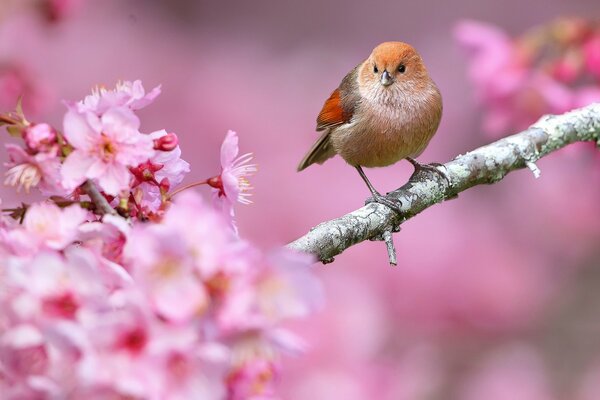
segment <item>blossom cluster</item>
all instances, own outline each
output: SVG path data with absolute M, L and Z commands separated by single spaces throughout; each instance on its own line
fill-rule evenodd
M 514 39 L 495 26 L 475 21 L 464 21 L 457 25 L 455 35 L 458 42 L 468 52 L 469 76 L 475 86 L 477 98 L 482 104 L 485 111 L 483 123 L 485 132 L 495 137 L 507 134 L 514 129 L 523 129 L 545 113 L 563 113 L 571 109 L 584 106 L 600 99 L 600 23 L 578 18 L 563 18 L 532 30 Z
M 284 320 L 305 316 L 320 304 L 320 287 L 309 269 L 310 257 L 281 250 L 266 254 L 239 237 L 232 221 L 235 202 L 247 203 L 248 175 L 256 171 L 249 153 L 238 158 L 238 137 L 230 130 L 221 149 L 222 173 L 197 183 L 176 189 L 190 168 L 182 158 L 176 135 L 164 130 L 142 134 L 136 110 L 149 105 L 160 93 L 160 86 L 146 93 L 140 81 L 119 83 L 114 90 L 99 88 L 80 102 L 68 103 L 61 131 L 46 123 L 30 123 L 19 107 L 15 113 L 0 115 L 0 121 L 12 136 L 23 138 L 23 145 L 9 144 L 6 183 L 24 190 L 39 189 L 48 199 L 39 203 L 4 209 L 0 221 L 0 392 L 5 399 L 121 398 L 142 399 L 276 399 L 274 387 L 280 368 L 280 354 L 301 352 L 304 342 L 280 326 Z M 201 196 L 185 189 L 202 183 L 212 187 L 213 203 L 204 201 Z

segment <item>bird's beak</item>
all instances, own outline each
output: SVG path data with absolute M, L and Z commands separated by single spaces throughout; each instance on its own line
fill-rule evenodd
M 384 86 L 388 86 L 392 84 L 393 82 L 393 80 L 387 70 L 384 70 L 384 71 L 381 76 L 381 84 Z

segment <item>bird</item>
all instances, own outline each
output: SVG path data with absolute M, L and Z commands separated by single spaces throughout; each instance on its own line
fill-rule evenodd
M 409 44 L 397 41 L 380 43 L 372 51 L 369 57 L 354 68 L 343 78 L 338 88 L 334 90 L 324 104 L 317 118 L 316 130 L 322 133 L 298 165 L 298 173 L 313 164 L 322 164 L 337 154 L 356 169 L 372 194 L 372 200 L 399 211 L 400 204 L 381 195 L 373 186 L 362 168 L 386 167 L 406 158 L 416 170 L 434 168 L 430 165 L 421 164 L 415 160 L 425 149 L 436 132 L 441 121 L 443 106 L 440 90 L 431 78 L 419 53 Z

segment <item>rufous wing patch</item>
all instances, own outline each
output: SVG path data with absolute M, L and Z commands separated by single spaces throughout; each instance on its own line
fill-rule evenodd
M 352 116 L 350 112 L 345 112 L 342 106 L 342 101 L 340 95 L 340 90 L 336 89 L 326 101 L 317 119 L 317 130 L 319 131 L 330 127 L 335 126 L 349 122 Z

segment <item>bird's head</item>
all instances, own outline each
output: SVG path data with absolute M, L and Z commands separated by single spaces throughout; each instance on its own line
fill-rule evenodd
M 412 46 L 402 42 L 386 42 L 377 46 L 372 52 L 368 59 L 363 62 L 358 71 L 358 82 L 360 91 L 366 96 L 380 96 L 387 97 L 402 92 L 406 93 L 414 90 L 418 90 L 425 87 L 429 81 L 428 73 L 420 56 Z

